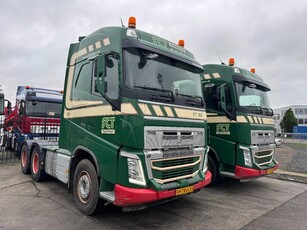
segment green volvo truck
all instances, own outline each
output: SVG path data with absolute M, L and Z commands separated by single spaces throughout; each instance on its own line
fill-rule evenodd
M 98 208 L 111 204 L 122 207 L 126 211 L 135 210 L 170 200 L 182 195 L 197 192 L 211 181 L 211 173 L 207 170 L 206 113 L 199 75 L 203 70 L 201 65 L 196 61 L 191 53 L 183 47 L 151 34 L 135 29 L 135 18 L 130 18 L 128 27 L 104 27 L 85 37 L 80 37 L 78 42 L 70 45 L 67 63 L 59 140 L 58 144 L 45 141 L 25 141 L 22 147 L 23 154 L 27 155 L 27 164 L 21 166 L 23 172 L 27 172 L 28 166 L 34 181 L 41 181 L 46 173 L 67 184 L 69 191 L 73 192 L 77 207 L 83 214 L 92 215 Z
M 241 180 L 253 179 L 264 175 L 271 174 L 278 166 L 274 156 L 275 149 L 274 134 L 273 109 L 271 109 L 267 93 L 270 89 L 268 85 L 264 83 L 260 76 L 255 73 L 255 69 L 247 70 L 234 66 L 234 59 L 230 58 L 228 66 L 222 63 L 221 65 L 215 64 L 203 65 L 204 71 L 201 75 L 203 90 L 206 104 L 209 130 L 209 143 L 210 149 L 208 155 L 208 165 L 213 177 L 210 186 L 217 182 L 221 176 L 231 177 Z

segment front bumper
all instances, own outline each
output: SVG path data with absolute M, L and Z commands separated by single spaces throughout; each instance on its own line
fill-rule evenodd
M 275 165 L 274 167 L 264 170 L 260 170 L 248 168 L 243 167 L 239 166 L 236 166 L 235 169 L 235 178 L 238 179 L 250 179 L 259 177 L 273 173 L 278 167 L 278 165 Z
M 152 189 L 141 189 L 131 188 L 123 186 L 116 184 L 115 187 L 115 200 L 112 204 L 123 207 L 134 206 L 146 204 L 175 197 L 175 195 L 176 189 L 168 190 L 156 191 Z M 194 192 L 199 190 L 210 183 L 211 181 L 212 176 L 210 171 L 207 171 L 205 175 L 205 179 L 193 185 L 194 191 Z

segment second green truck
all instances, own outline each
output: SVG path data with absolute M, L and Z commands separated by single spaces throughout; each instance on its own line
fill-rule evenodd
M 209 168 L 212 174 L 212 178 L 211 185 L 217 182 L 220 176 L 232 177 L 241 180 L 251 179 L 273 173 L 277 168 L 277 163 L 275 157 L 273 110 L 271 109 L 267 93 L 270 89 L 256 73 L 254 68 L 250 71 L 234 66 L 234 59 L 230 58 L 229 65 L 221 64 L 222 65 L 215 64 L 203 65 L 204 71 L 201 75 L 202 82 L 207 111 L 209 130 L 209 143 L 210 149 L 208 158 Z

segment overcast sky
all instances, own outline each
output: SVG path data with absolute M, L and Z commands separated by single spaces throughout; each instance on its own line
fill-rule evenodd
M 118 1 L 88 0 L 84 1 L 76 0 L 0 0 L 0 81 L 7 98 L 14 103 L 16 90 L 18 85 L 29 85 L 35 87 L 58 89 L 63 89 L 66 62 L 69 44 L 77 41 L 78 37 L 87 35 L 104 26 L 120 26 L 120 18 L 127 26 L 127 19 L 131 16 L 135 16 L 137 20 L 137 28 L 162 37 L 176 43 L 180 39 L 185 39 L 185 47 L 193 53 L 198 61 L 203 64 L 220 63 L 217 51 L 224 62 L 228 62 L 229 57 L 234 57 L 237 66 L 248 69 L 255 67 L 256 71 L 271 88 L 270 97 L 272 108 L 296 104 L 307 104 L 307 0 L 301 0 L 190 0 L 122 0 Z

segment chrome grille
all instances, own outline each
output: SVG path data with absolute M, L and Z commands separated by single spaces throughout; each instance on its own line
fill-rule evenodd
M 254 154 L 254 158 L 255 164 L 259 166 L 260 167 L 268 166 L 273 160 L 274 158 L 274 150 L 272 149 L 268 149 L 270 150 L 263 150 L 255 151 Z
M 274 143 L 274 131 L 272 130 L 251 130 L 251 144 L 254 145 L 270 144 Z
M 199 169 L 199 165 L 201 161 L 202 157 L 203 156 L 190 156 L 188 157 L 183 157 L 167 159 L 163 159 L 153 160 L 151 161 L 151 165 L 153 176 L 153 177 L 157 182 L 162 184 L 171 182 L 177 180 L 191 178 L 195 176 L 198 173 Z
M 197 146 L 204 146 L 205 136 L 205 132 L 203 128 L 198 128 L 166 127 L 144 127 L 144 144 L 145 149 L 149 149 L 151 150 L 155 149 L 170 148 L 178 148 L 189 147 L 189 148 Z
M 204 146 L 205 142 L 205 130 L 201 128 L 165 127 L 147 127 L 144 128 L 144 151 L 147 170 L 149 178 L 154 180 L 163 185 L 175 183 L 177 181 L 183 179 L 189 179 L 195 177 L 202 168 L 204 154 L 205 150 Z

